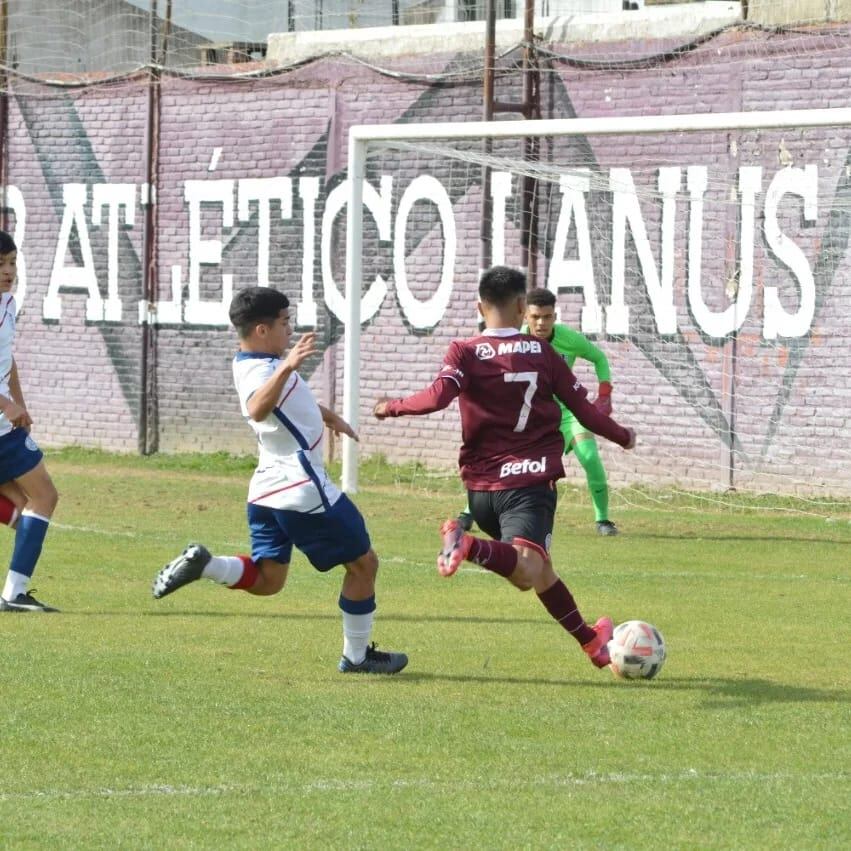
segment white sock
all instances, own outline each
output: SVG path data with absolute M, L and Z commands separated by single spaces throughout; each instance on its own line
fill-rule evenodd
M 235 556 L 213 556 L 203 570 L 202 576 L 223 585 L 231 586 L 237 583 L 242 577 L 244 566 L 242 559 Z
M 8 601 L 12 601 L 20 594 L 25 594 L 28 588 L 30 577 L 24 574 L 9 570 L 6 579 L 2 595 L 2 598 Z
M 372 630 L 374 615 L 374 611 L 366 614 L 353 614 L 343 611 L 342 615 L 343 621 L 343 655 L 351 662 L 356 665 L 362 663 L 366 655 L 366 650 Z

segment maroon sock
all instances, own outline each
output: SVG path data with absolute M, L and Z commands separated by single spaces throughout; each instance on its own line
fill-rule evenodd
M 493 540 L 487 540 L 471 536 L 472 542 L 466 559 L 506 578 L 512 574 L 517 564 L 518 554 L 511 544 Z
M 596 637 L 594 630 L 585 622 L 572 595 L 560 578 L 546 591 L 538 593 L 539 599 L 552 617 L 582 645 L 586 644 Z

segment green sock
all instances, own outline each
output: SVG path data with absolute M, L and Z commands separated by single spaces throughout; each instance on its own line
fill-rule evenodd
M 588 485 L 595 511 L 595 518 L 597 522 L 608 520 L 608 499 L 609 495 L 605 471 L 600 457 L 596 440 L 592 439 L 581 439 L 574 442 L 572 449 L 585 471 Z

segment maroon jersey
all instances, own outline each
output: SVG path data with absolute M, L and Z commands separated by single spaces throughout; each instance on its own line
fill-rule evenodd
M 586 400 L 587 393 L 565 362 L 548 343 L 513 329 L 490 329 L 480 336 L 452 343 L 447 352 L 442 369 L 432 386 L 406 399 L 388 402 L 388 416 L 429 413 L 444 408 L 458 395 L 462 429 L 462 443 L 459 458 L 462 479 L 469 490 L 500 490 L 524 487 L 554 480 L 564 476 L 562 461 L 564 442 L 560 430 L 561 412 L 553 397 L 559 398 L 587 428 L 624 446 L 630 442 L 629 432 L 601 413 Z

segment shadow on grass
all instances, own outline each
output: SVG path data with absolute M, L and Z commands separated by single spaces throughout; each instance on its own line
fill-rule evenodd
M 494 683 L 527 686 L 550 686 L 576 688 L 598 688 L 651 689 L 662 692 L 679 691 L 692 691 L 704 694 L 707 699 L 705 705 L 712 708 L 735 709 L 762 704 L 779 703 L 804 703 L 808 702 L 849 703 L 848 691 L 796 686 L 759 679 L 742 679 L 714 678 L 710 680 L 685 678 L 663 679 L 651 681 L 633 681 L 613 682 L 609 679 L 544 679 L 537 677 L 506 677 L 484 673 L 463 675 L 432 673 L 413 670 L 405 672 L 399 679 L 413 682 L 442 681 L 489 684 Z
M 662 680 L 652 684 L 669 690 L 696 690 L 706 693 L 708 705 L 720 708 L 736 708 L 771 703 L 794 703 L 817 702 L 848 703 L 851 698 L 848 690 L 815 688 L 793 685 L 761 679 L 741 679 L 719 678 L 703 679 L 674 678 Z

